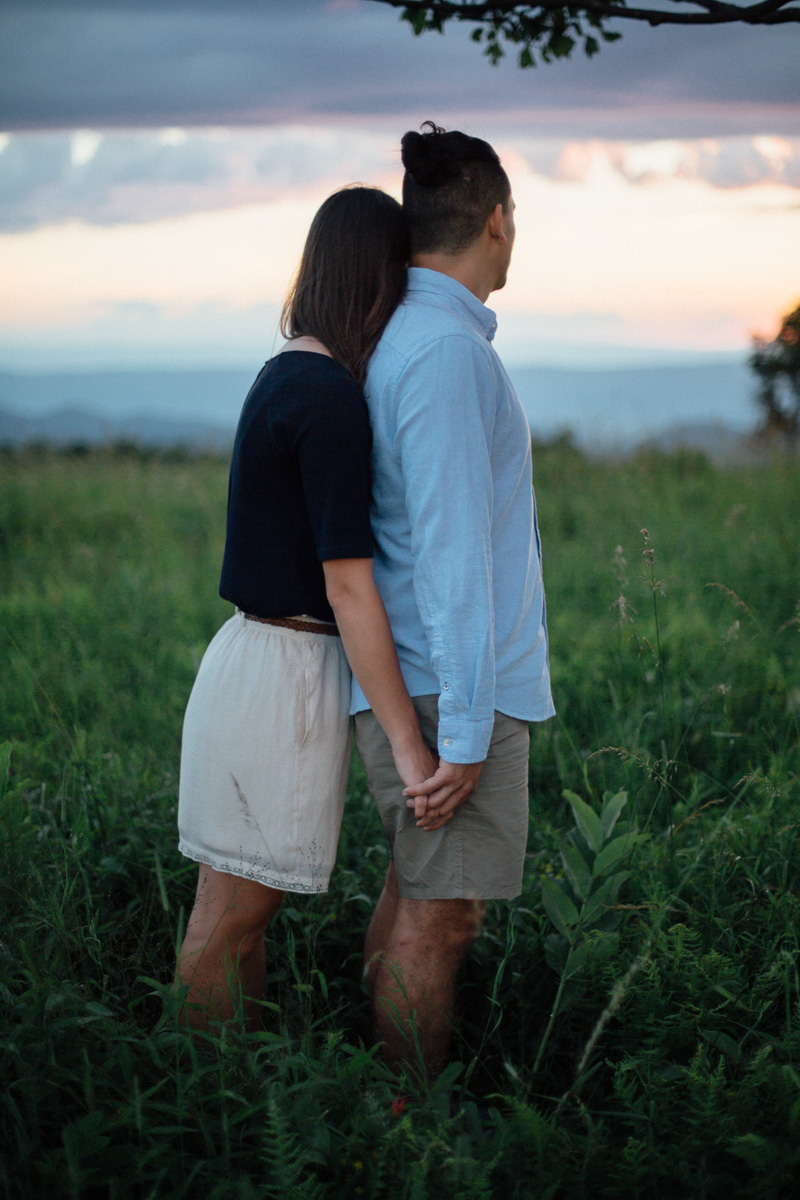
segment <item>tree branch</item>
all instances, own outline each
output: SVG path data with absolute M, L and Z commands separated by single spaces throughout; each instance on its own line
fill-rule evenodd
M 749 5 L 726 3 L 721 0 L 673 0 L 677 3 L 692 3 L 700 12 L 677 12 L 673 10 L 627 7 L 618 0 L 581 0 L 577 3 L 559 0 L 539 0 L 533 3 L 515 3 L 507 0 L 388 0 L 373 0 L 405 11 L 403 15 L 425 17 L 442 24 L 451 19 L 491 24 L 496 28 L 501 27 L 504 19 L 520 18 L 539 21 L 547 13 L 559 13 L 578 21 L 582 15 L 593 15 L 601 18 L 645 21 L 654 26 L 662 24 L 701 25 L 741 22 L 753 25 L 769 25 L 800 22 L 800 7 L 789 0 L 767 0 Z

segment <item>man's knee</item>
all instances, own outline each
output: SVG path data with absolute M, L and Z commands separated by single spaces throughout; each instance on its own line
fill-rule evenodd
M 472 944 L 480 929 L 486 906 L 484 901 L 459 899 L 443 900 L 401 900 L 398 906 L 398 917 L 395 928 L 401 941 L 427 948 L 439 957 L 446 956 L 459 960 Z

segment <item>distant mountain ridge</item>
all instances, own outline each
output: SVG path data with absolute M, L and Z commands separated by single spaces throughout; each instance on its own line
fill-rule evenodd
M 162 420 L 235 426 L 242 404 L 259 368 L 258 363 L 253 370 L 107 370 L 91 372 L 31 373 L 0 372 L 0 408 L 27 417 L 41 416 L 62 409 L 85 412 L 109 419 L 128 418 L 142 414 Z
M 743 435 L 755 425 L 752 377 L 744 362 L 694 366 L 661 366 L 590 370 L 528 366 L 509 369 L 535 437 L 549 438 L 569 429 L 580 448 L 591 453 L 626 452 L 641 444 L 694 446 L 716 457 L 742 456 Z M 258 370 L 112 371 L 27 375 L 0 372 L 0 445 L 17 446 L 38 442 L 60 446 L 72 443 L 98 445 L 123 440 L 159 448 L 173 446 L 220 451 L 229 449 L 244 399 Z
M 0 409 L 0 445 L 18 448 L 33 444 L 45 444 L 55 448 L 76 445 L 98 446 L 123 442 L 131 442 L 144 448 L 162 449 L 184 447 L 191 450 L 223 453 L 229 451 L 233 438 L 232 430 L 228 426 L 222 427 L 199 422 L 162 419 L 144 414 L 121 419 L 105 418 L 77 409 L 64 409 L 41 416 L 29 418 Z

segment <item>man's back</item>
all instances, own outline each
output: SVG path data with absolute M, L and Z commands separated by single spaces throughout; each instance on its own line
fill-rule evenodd
M 453 762 L 479 762 L 487 751 L 495 709 L 530 722 L 552 715 L 540 550 L 531 480 L 530 436 L 524 413 L 490 340 L 496 327 L 494 314 L 457 281 L 436 271 L 411 267 L 406 298 L 390 322 L 370 363 L 366 393 L 373 430 L 373 530 L 376 542 L 375 576 L 388 612 L 407 686 L 412 695 L 440 694 L 439 752 Z M 365 698 L 354 689 L 354 712 L 367 707 Z

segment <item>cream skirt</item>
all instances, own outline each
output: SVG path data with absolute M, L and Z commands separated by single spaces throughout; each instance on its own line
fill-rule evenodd
M 248 621 L 238 612 L 218 631 L 206 650 L 187 706 L 183 730 L 178 817 L 181 853 L 218 870 L 291 892 L 325 892 L 335 860 L 345 796 L 350 747 L 349 727 L 350 673 L 340 638 Z

